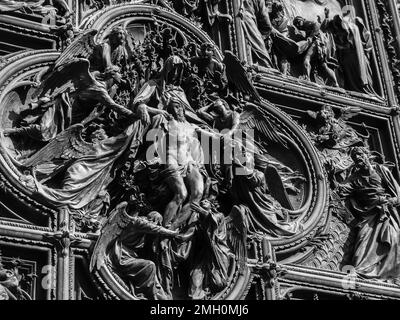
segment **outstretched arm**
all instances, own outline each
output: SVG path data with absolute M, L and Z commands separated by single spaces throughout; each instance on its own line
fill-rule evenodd
M 140 229 L 141 232 L 149 234 L 155 234 L 165 236 L 169 236 L 173 237 L 178 235 L 178 232 L 167 229 L 144 218 L 138 217 L 134 218 L 133 217 L 132 223 L 134 227 Z
M 211 103 L 210 105 L 200 108 L 197 112 L 198 116 L 203 119 L 209 122 L 211 122 L 215 119 L 210 115 L 209 111 L 212 105 Z

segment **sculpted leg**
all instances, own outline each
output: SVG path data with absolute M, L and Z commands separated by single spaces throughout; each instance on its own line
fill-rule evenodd
M 177 215 L 179 209 L 187 198 L 188 194 L 184 181 L 182 177 L 175 177 L 175 176 L 167 179 L 166 183 L 170 189 L 174 193 L 174 197 L 172 200 L 167 206 L 164 215 L 164 220 L 163 222 L 164 226 L 168 226 L 171 222 Z
M 335 72 L 326 64 L 328 63 L 323 63 L 321 66 L 322 68 L 326 73 L 328 79 L 328 83 L 332 85 L 332 86 L 339 87 L 339 86 Z
M 188 203 L 184 206 L 179 214 L 173 222 L 172 229 L 174 230 L 178 228 L 188 220 L 192 214 L 191 205 L 195 203 L 199 204 L 203 196 L 204 192 L 204 183 L 203 178 L 199 170 L 196 166 L 192 166 L 185 180 L 189 188 L 190 192 L 190 198 Z

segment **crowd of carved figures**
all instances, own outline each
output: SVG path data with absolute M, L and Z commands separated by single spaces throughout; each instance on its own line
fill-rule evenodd
M 266 151 L 267 145 L 276 145 L 288 150 L 288 138 L 269 120 L 265 111 L 242 101 L 236 93 L 260 99 L 243 66 L 232 53 L 226 51 L 224 63 L 216 58 L 214 44 L 208 43 L 199 45 L 186 39 L 172 27 L 152 24 L 143 42 L 138 42 L 122 27 L 116 26 L 102 43 L 95 43 L 96 30 L 82 31 L 64 51 L 48 72 L 39 79 L 40 86 L 32 90 L 30 107 L 21 111 L 15 127 L 4 130 L 3 135 L 12 141 L 20 154 L 13 160 L 23 173 L 21 180 L 36 193 L 60 208 L 66 208 L 74 218 L 77 230 L 84 232 L 101 232 L 93 256 L 91 268 L 96 271 L 109 262 L 115 272 L 128 284 L 131 291 L 137 298 L 168 299 L 174 297 L 200 299 L 208 298 L 227 287 L 231 268 L 243 269 L 245 265 L 247 236 L 289 237 L 293 235 L 303 227 L 291 215 L 292 206 L 288 195 L 299 193 L 304 177 L 271 156 Z M 204 159 L 208 151 L 203 138 L 220 142 L 222 149 L 232 147 L 234 154 L 215 149 L 215 154 L 223 154 L 224 160 Z M 253 129 L 255 137 L 244 141 L 235 133 Z M 158 140 L 148 141 L 149 134 L 156 129 Z M 273 185 L 270 194 L 267 183 L 272 181 Z
M 373 46 L 371 34 L 361 17 L 356 16 L 353 7 L 342 13 L 340 1 L 305 1 L 301 4 L 294 4 L 294 0 L 240 0 L 239 14 L 248 47 L 251 52 L 252 61 L 259 71 L 277 70 L 284 75 L 289 75 L 321 85 L 336 87 L 351 91 L 355 91 L 370 95 L 375 95 L 371 62 Z M 157 4 L 175 11 L 187 17 L 208 31 L 219 24 L 233 23 L 233 16 L 221 11 L 222 0 L 205 1 L 201 0 L 183 0 L 173 1 L 159 0 L 155 1 L 149 0 L 148 3 Z M 64 22 L 63 26 L 55 27 L 55 33 L 65 38 L 61 48 L 69 44 L 74 35 L 74 30 L 70 21 L 71 11 L 65 0 L 40 0 L 20 2 L 5 0 L 0 0 L 0 13 L 19 10 L 46 15 L 52 13 Z M 121 3 L 130 1 L 104 1 L 92 0 L 84 2 L 89 8 L 100 9 L 108 5 Z M 322 5 L 326 5 L 325 9 L 321 12 Z
M 245 101 L 262 102 L 244 67 L 235 55 L 226 51 L 224 61 L 218 61 L 213 43 L 199 44 L 188 39 L 171 27 L 157 23 L 148 23 L 144 41 L 136 41 L 135 36 L 122 26 L 116 26 L 100 44 L 95 41 L 96 30 L 78 31 L 67 23 L 59 30 L 61 55 L 45 74 L 40 74 L 36 80 L 41 85 L 30 89 L 31 101 L 28 108 L 22 109 L 13 127 L 1 133 L 17 149 L 13 162 L 22 172 L 21 182 L 62 210 L 68 210 L 74 219 L 77 231 L 99 233 L 90 268 L 94 272 L 108 265 L 137 299 L 167 299 L 178 298 L 207 299 L 227 288 L 232 268 L 245 269 L 247 253 L 247 239 L 259 237 L 278 238 L 291 237 L 302 231 L 302 224 L 293 213 L 295 209 L 290 199 L 300 193 L 306 178 L 294 168 L 290 168 L 267 152 L 269 146 L 277 146 L 283 152 L 290 152 L 291 140 L 271 121 L 263 108 Z M 357 233 L 352 262 L 359 276 L 397 282 L 399 275 L 400 187 L 391 172 L 391 165 L 368 147 L 368 131 L 360 133 L 347 124 L 347 120 L 359 113 L 358 109 L 346 108 L 337 119 L 333 107 L 325 106 L 318 112 L 308 112 L 307 129 L 318 150 L 328 175 L 332 196 L 339 204 L 336 211 Z M 362 19 L 350 13 L 339 14 L 328 8 L 314 21 L 293 14 L 287 7 L 289 1 L 241 0 L 240 16 L 254 65 L 322 84 L 374 95 L 370 56 L 372 52 L 371 35 Z M 211 28 L 217 20 L 232 22 L 232 17 L 220 12 L 219 1 L 164 1 L 164 6 L 170 6 L 187 16 L 200 15 Z M 228 155 L 220 150 L 216 153 L 233 158 L 216 161 L 201 136 L 208 141 L 221 141 L 222 148 L 230 147 L 240 152 Z M 27 1 L 18 5 L 13 1 L 0 0 L 0 11 L 41 8 L 44 1 Z M 0 295 L 12 297 L 17 284 L 10 289 L 7 283 L 10 272 L 0 268 Z M 70 11 L 64 1 L 51 1 L 66 20 Z M 256 135 L 244 142 L 237 134 L 252 129 Z M 157 139 L 149 141 L 151 132 L 157 132 Z M 108 5 L 95 0 L 91 5 Z
M 357 108 L 348 108 L 341 110 L 340 116 L 336 117 L 333 107 L 325 104 L 319 112 L 308 111 L 309 118 L 308 123 L 312 123 L 311 137 L 319 151 L 328 175 L 334 208 L 334 214 L 348 225 L 356 233 L 349 263 L 353 266 L 356 274 L 363 278 L 370 279 L 378 279 L 392 283 L 400 284 L 399 252 L 400 248 L 399 236 L 400 226 L 400 187 L 392 172 L 394 164 L 386 161 L 380 153 L 371 150 L 368 143 L 370 135 L 364 126 L 363 132 L 358 132 L 346 123 L 350 118 L 358 115 L 361 110 Z
M 307 6 L 315 17 L 310 18 L 297 15 L 298 10 L 291 10 L 291 1 L 270 1 L 268 5 L 265 0 L 243 0 L 241 10 L 243 30 L 251 51 L 253 63 L 263 68 L 270 68 L 277 69 L 283 74 L 297 77 L 323 85 L 338 87 L 371 95 L 375 95 L 371 65 L 371 57 L 373 46 L 371 35 L 362 18 L 355 16 L 354 9 L 343 12 L 335 6 L 334 2 L 324 1 L 332 7 L 333 14 L 330 7 L 326 7 L 322 13 L 312 6 Z

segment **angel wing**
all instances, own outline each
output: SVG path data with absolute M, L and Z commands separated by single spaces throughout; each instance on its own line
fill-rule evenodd
M 272 166 L 268 166 L 265 170 L 264 174 L 268 187 L 270 193 L 272 197 L 278 201 L 283 207 L 290 210 L 294 210 L 292 203 L 290 201 L 283 182 L 280 175 L 279 174 L 278 170 L 274 167 Z
M 223 62 L 226 67 L 226 72 L 229 82 L 234 85 L 237 89 L 243 93 L 251 96 L 256 102 L 261 102 L 261 98 L 258 92 L 249 78 L 248 73 L 236 55 L 235 55 L 230 51 L 225 51 L 225 57 Z
M 108 246 L 116 239 L 120 236 L 123 231 L 131 222 L 131 217 L 127 214 L 126 209 L 128 205 L 128 202 L 123 202 L 116 207 L 112 212 L 106 223 L 102 228 L 100 235 L 96 243 L 94 248 L 93 253 L 90 264 L 90 271 L 92 272 L 94 269 L 99 270 L 101 269 L 105 262 Z
M 32 98 L 35 99 L 43 95 L 47 95 L 54 97 L 70 89 L 77 90 L 84 86 L 88 86 L 96 81 L 90 72 L 90 65 L 89 60 L 82 58 L 75 58 L 66 63 L 61 65 L 56 68 L 52 69 L 52 72 L 48 73 L 42 81 L 39 87 L 32 93 Z
M 67 90 L 80 80 L 85 79 L 91 81 L 93 79 L 89 71 L 90 64 L 88 59 L 91 56 L 96 45 L 94 38 L 98 31 L 91 29 L 84 32 L 77 36 L 71 44 L 61 54 L 52 67 L 47 73 L 47 76 L 41 81 L 41 85 L 36 89 L 32 95 L 32 98 L 37 98 L 49 92 L 54 96 Z
M 340 118 L 345 121 L 349 120 L 354 117 L 360 114 L 361 113 L 361 109 L 357 107 L 346 107 L 341 110 L 341 114 Z
M 241 208 L 237 206 L 234 206 L 229 216 L 225 218 L 227 229 L 227 237 L 228 243 L 233 250 L 239 262 L 239 270 L 243 271 L 244 267 L 246 266 L 247 254 L 247 229 L 248 231 L 247 220 L 245 214 Z
M 98 32 L 98 31 L 94 29 L 89 30 L 85 31 L 76 37 L 74 40 L 60 56 L 56 61 L 54 65 L 54 70 L 76 58 L 83 58 L 87 59 L 91 56 L 96 45 L 94 38 Z
M 277 127 L 272 124 L 268 118 L 267 114 L 261 109 L 251 105 L 247 105 L 243 111 L 240 116 L 240 123 L 238 127 L 238 130 L 245 132 L 249 130 L 255 130 L 264 137 L 263 141 L 269 143 L 274 143 L 282 145 L 287 147 L 287 143 L 279 133 Z
M 59 134 L 44 147 L 32 156 L 24 161 L 22 165 L 27 168 L 32 168 L 44 163 L 49 162 L 54 159 L 63 159 L 67 160 L 76 159 L 86 155 L 90 153 L 94 153 L 95 151 L 94 145 L 83 140 L 82 136 L 83 124 L 77 124 L 70 127 Z

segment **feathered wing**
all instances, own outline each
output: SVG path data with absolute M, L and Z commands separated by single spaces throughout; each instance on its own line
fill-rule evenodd
M 237 206 L 234 206 L 229 216 L 225 218 L 227 229 L 227 238 L 229 246 L 231 247 L 235 254 L 239 263 L 239 270 L 243 271 L 246 265 L 247 257 L 247 229 L 248 231 L 247 220 L 245 214 L 241 208 Z
M 35 91 L 32 96 L 32 98 L 37 98 L 49 92 L 50 90 L 52 97 L 67 90 L 83 79 L 91 79 L 91 75 L 89 71 L 90 64 L 88 59 L 91 56 L 96 45 L 94 38 L 97 33 L 97 30 L 87 30 L 77 36 L 74 40 L 60 56 L 56 61 L 46 77 L 42 81 L 40 86 Z
M 265 169 L 264 176 L 265 174 L 265 179 L 267 183 L 269 191 L 272 197 L 278 201 L 283 207 L 290 210 L 294 210 L 293 206 L 289 198 L 285 188 L 284 184 L 278 171 L 275 167 L 269 166 Z
M 361 109 L 357 107 L 346 107 L 341 110 L 341 119 L 345 121 L 349 120 L 354 117 L 360 114 L 361 113 Z
M 74 58 L 68 62 L 52 70 L 42 81 L 39 87 L 34 92 L 31 97 L 35 99 L 44 95 L 48 95 L 54 97 L 68 90 L 73 91 L 95 82 L 95 80 L 89 71 L 90 67 L 90 64 L 88 60 L 84 58 Z
M 84 32 L 77 36 L 71 44 L 62 53 L 55 63 L 54 68 L 58 68 L 76 58 L 83 58 L 87 59 L 91 56 L 96 45 L 94 38 L 99 31 L 92 29 Z
M 265 113 L 260 109 L 254 106 L 248 105 L 240 115 L 240 123 L 238 128 L 241 132 L 245 132 L 251 130 L 258 131 L 256 132 L 262 136 L 264 142 L 272 144 L 279 144 L 283 146 L 287 147 L 287 143 L 284 138 L 280 135 L 276 126 L 272 124 Z
M 111 213 L 107 221 L 101 230 L 100 235 L 95 245 L 92 256 L 90 264 L 90 271 L 96 270 L 100 270 L 104 265 L 107 254 L 107 250 L 110 244 L 116 239 L 120 236 L 123 231 L 132 221 L 131 217 L 127 214 L 126 209 L 128 204 L 127 202 L 123 202 L 116 207 Z
M 40 150 L 22 163 L 23 166 L 27 168 L 32 168 L 44 163 L 50 162 L 54 159 L 63 159 L 67 160 L 76 159 L 91 153 L 95 153 L 95 149 L 94 145 L 83 140 L 82 135 L 82 131 L 84 127 L 82 124 L 77 124 L 70 127 L 59 134 Z
M 248 73 L 238 58 L 230 51 L 225 51 L 225 57 L 223 63 L 225 64 L 227 77 L 230 83 L 234 85 L 237 89 L 243 93 L 251 96 L 255 101 L 260 102 L 262 101 L 260 96 L 258 92 L 249 78 Z

